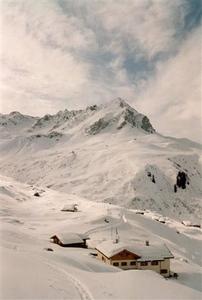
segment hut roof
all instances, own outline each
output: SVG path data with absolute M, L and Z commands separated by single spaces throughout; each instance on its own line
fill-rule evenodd
M 77 210 L 77 206 L 79 205 L 76 204 L 66 204 L 66 206 L 65 204 L 61 210 L 64 211 L 76 211 Z
M 152 245 L 146 246 L 145 244 L 135 243 L 128 244 L 120 242 L 118 243 L 114 243 L 114 242 L 110 240 L 101 243 L 95 248 L 99 251 L 109 258 L 110 258 L 124 250 L 127 250 L 139 256 L 140 256 L 140 258 L 136 260 L 141 261 L 159 260 L 163 260 L 166 258 L 173 258 L 172 254 L 165 244 Z
M 64 244 L 69 244 L 84 243 L 82 242 L 86 239 L 89 239 L 87 238 L 89 237 L 84 234 L 80 234 L 68 232 L 69 233 L 61 233 L 54 235 L 57 236 L 60 241 Z M 54 236 L 50 237 L 53 238 L 53 237 Z

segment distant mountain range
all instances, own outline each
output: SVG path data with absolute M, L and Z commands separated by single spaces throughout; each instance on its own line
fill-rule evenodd
M 157 133 L 150 122 L 148 117 L 138 112 L 122 99 L 118 98 L 107 104 L 89 106 L 85 110 L 61 111 L 54 115 L 46 115 L 42 118 L 23 115 L 18 112 L 13 112 L 7 115 L 0 114 L 0 172 L 5 175 L 13 177 L 17 180 L 31 184 L 37 184 L 85 197 L 91 200 L 118 204 L 124 207 L 155 210 L 166 216 L 170 216 L 180 219 L 191 219 L 200 218 L 202 191 L 201 181 L 202 177 L 201 163 L 202 146 L 187 139 L 179 139 L 163 136 Z

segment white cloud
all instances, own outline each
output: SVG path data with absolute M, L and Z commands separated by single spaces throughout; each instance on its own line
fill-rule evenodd
M 90 66 L 85 62 L 78 59 L 69 51 L 63 51 L 63 48 L 70 42 L 78 48 L 78 37 L 75 45 L 72 42 L 72 38 L 68 36 L 65 39 L 61 37 L 62 28 L 60 24 L 53 22 L 57 21 L 56 17 L 52 19 L 52 15 L 54 11 L 51 7 L 47 7 L 49 16 L 50 13 L 50 23 L 39 14 L 35 16 L 35 12 L 31 9 L 34 5 L 25 9 L 18 5 L 17 1 L 10 11 L 6 6 L 6 11 L 3 17 L 3 24 L 5 32 L 2 43 L 1 52 L 1 68 L 2 102 L 1 106 L 3 111 L 7 107 L 7 103 L 13 101 L 15 106 L 23 107 L 26 101 L 35 101 L 36 105 L 36 112 L 39 113 L 41 108 L 37 105 L 38 101 L 47 98 L 43 105 L 46 106 L 46 102 L 59 98 L 64 99 L 74 97 L 76 92 L 78 97 L 82 95 L 82 90 L 88 80 Z M 51 34 L 54 36 L 53 40 L 58 44 L 58 48 L 49 43 L 44 41 L 49 37 L 52 39 Z M 67 30 L 68 24 L 64 22 L 63 26 L 63 30 Z M 72 34 L 77 30 L 71 28 Z M 21 3 L 29 4 L 32 2 L 18 2 Z M 83 48 L 82 39 L 79 43 Z M 9 100 L 5 95 L 10 95 Z M 56 30 L 60 33 L 56 36 Z M 31 21 L 36 17 L 36 21 Z M 51 32 L 49 36 L 48 30 Z M 42 107 L 42 112 L 45 110 Z M 55 14 L 58 18 L 60 16 Z M 29 24 L 29 31 L 27 28 Z M 11 95 L 13 90 L 13 97 Z M 53 104 L 48 106 L 55 106 Z M 56 29 L 54 28 L 60 26 Z
M 137 103 L 138 108 L 143 110 L 151 116 L 154 126 L 156 126 L 158 130 L 166 134 L 181 137 L 188 137 L 195 140 L 201 140 L 202 134 L 202 126 L 201 122 L 202 114 L 201 106 L 202 94 L 202 88 L 201 84 L 202 74 L 202 68 L 201 70 L 202 61 L 201 52 L 202 54 L 201 33 L 200 27 L 188 37 L 182 44 L 176 56 L 171 58 L 167 62 L 159 64 L 156 76 L 151 78 L 147 83 L 145 81 L 144 92 L 140 93 Z
M 135 1 L 127 0 L 123 1 L 120 0 L 116 1 L 106 1 L 104 5 L 100 2 L 95 13 L 101 21 L 103 26 L 108 34 L 114 36 L 109 46 L 113 50 L 125 53 L 128 50 L 126 46 L 130 47 L 129 51 L 136 53 L 138 49 L 140 55 L 146 55 L 150 58 L 162 51 L 169 51 L 175 46 L 176 42 L 175 34 L 180 30 L 180 26 L 182 26 L 184 16 L 186 13 L 186 9 L 182 9 L 182 1 L 163 1 L 141 0 Z
M 199 126 L 199 109 L 193 109 L 190 99 L 198 104 L 200 97 L 200 85 L 197 79 L 200 73 L 199 60 L 199 45 L 200 38 L 198 33 L 190 34 L 188 40 L 182 43 L 182 30 L 187 12 L 187 5 L 185 0 L 174 1 L 160 0 L 135 0 L 71 1 L 43 0 L 39 1 L 29 0 L 8 0 L 1 3 L 1 25 L 0 32 L 3 36 L 2 43 L 0 47 L 1 64 L 0 87 L 1 92 L 0 103 L 0 112 L 7 113 L 12 110 L 18 110 L 24 113 L 39 115 L 47 113 L 53 113 L 61 109 L 83 107 L 89 104 L 105 102 L 118 96 L 128 99 L 130 103 L 136 100 L 137 108 L 151 116 L 154 123 L 159 130 L 171 135 L 176 133 L 176 128 L 180 135 L 197 138 L 197 133 L 192 134 L 192 126 Z M 135 61 L 134 66 L 127 66 L 126 60 Z M 147 79 L 142 80 L 142 76 L 134 76 L 141 73 L 141 68 Z M 158 59 L 158 54 L 164 54 L 164 60 Z M 137 64 L 142 61 L 146 63 L 141 66 Z M 150 67 L 149 73 L 146 66 Z M 193 73 L 187 73 L 187 69 Z

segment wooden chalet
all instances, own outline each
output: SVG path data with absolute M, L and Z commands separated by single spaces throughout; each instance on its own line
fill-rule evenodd
M 120 242 L 116 243 L 112 241 L 105 241 L 100 244 L 96 247 L 97 253 L 97 258 L 107 264 L 114 265 L 112 266 L 118 267 L 124 270 L 136 269 L 145 270 L 151 270 L 155 271 L 160 274 L 161 274 L 165 277 L 169 277 L 170 273 L 170 259 L 174 258 L 167 246 L 163 244 L 159 245 L 151 245 L 147 242 L 146 244 L 127 244 Z
M 86 241 L 90 238 L 84 234 L 70 233 L 59 233 L 61 234 L 56 234 L 52 236 L 51 235 L 50 241 L 63 247 L 74 247 L 83 248 L 87 248 L 87 246 Z

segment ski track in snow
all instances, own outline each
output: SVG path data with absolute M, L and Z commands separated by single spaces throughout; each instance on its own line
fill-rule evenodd
M 123 215 L 120 215 L 120 219 L 119 219 L 114 223 L 109 222 L 109 223 L 105 225 L 101 225 L 89 230 L 84 233 L 87 235 L 91 235 L 89 234 L 98 233 L 96 232 L 107 230 L 113 227 L 114 228 L 122 225 L 122 224 L 127 222 L 125 215 L 123 219 Z M 114 209 L 110 210 L 110 214 L 107 216 L 112 216 L 113 214 L 112 215 L 113 211 L 113 210 Z
M 69 280 L 73 285 L 77 291 L 81 300 L 94 300 L 94 299 L 91 294 L 87 287 L 79 280 L 74 276 L 69 274 L 67 271 L 55 264 L 50 263 L 46 262 L 45 262 L 47 265 L 62 273 L 66 275 Z
M 104 231 L 110 229 L 112 227 L 116 227 L 120 226 L 123 222 L 119 220 L 120 221 L 118 221 L 115 223 L 109 223 L 108 225 L 104 225 L 98 226 L 97 227 L 87 231 L 87 232 L 84 233 L 87 235 L 99 232 L 100 231 Z
M 22 251 L 26 250 L 36 254 L 36 264 L 39 259 L 43 271 L 43 264 L 48 266 L 51 273 L 49 278 L 47 268 L 44 277 L 45 283 L 48 282 L 47 291 L 43 289 L 41 293 L 46 299 L 54 297 L 55 293 L 60 296 L 55 298 L 76 300 L 111 299 L 159 299 L 159 289 L 163 291 L 163 295 L 171 295 L 170 299 L 181 299 L 180 295 L 182 291 L 182 299 L 201 299 L 196 291 L 200 291 L 201 279 L 199 265 L 201 243 L 198 239 L 199 229 L 194 229 L 190 232 L 190 236 L 186 236 L 186 229 L 184 235 L 182 224 L 175 228 L 171 228 L 152 219 L 153 213 L 142 215 L 136 214 L 135 211 L 117 206 L 90 202 L 85 199 L 51 190 L 46 191 L 41 198 L 33 198 L 33 191 L 40 191 L 39 187 L 32 187 L 18 183 L 8 178 L 1 177 L 1 183 L 3 187 L 2 206 L 4 230 L 4 246 L 16 250 Z M 45 252 L 41 252 L 43 247 L 50 247 L 48 239 L 52 231 L 57 231 L 74 229 L 81 231 L 85 228 L 89 234 L 93 234 L 91 241 L 95 243 L 100 242 L 100 239 L 108 238 L 109 234 L 101 232 L 120 226 L 120 239 L 124 238 L 128 240 L 145 240 L 149 239 L 152 243 L 157 241 L 156 237 L 167 244 L 173 249 L 176 257 L 175 262 L 172 266 L 174 271 L 179 274 L 179 285 L 175 285 L 171 280 L 164 285 L 164 280 L 154 274 L 148 274 L 143 272 L 126 272 L 109 272 L 109 267 L 88 255 L 91 250 L 87 251 L 71 249 L 66 250 L 55 245 L 51 246 L 56 255 L 47 257 Z M 26 287 L 21 292 L 21 285 L 15 285 L 15 280 L 22 281 L 17 271 L 13 280 L 7 280 L 5 293 L 9 294 L 9 289 L 16 299 L 20 299 L 18 293 L 26 296 L 26 290 L 32 293 L 32 288 Z M 73 203 L 79 203 L 80 210 L 79 215 L 73 214 L 66 215 L 60 212 L 61 207 L 68 202 Z M 22 194 L 28 201 L 20 202 L 16 205 L 15 197 L 20 199 Z M 27 276 L 27 267 L 24 263 L 25 272 L 23 274 L 29 283 L 29 276 Z M 13 275 L 13 267 L 11 263 L 10 268 L 5 267 L 8 272 Z M 27 263 L 33 262 L 33 256 L 27 255 Z M 30 232 L 28 226 L 35 226 L 36 232 Z M 22 221 L 20 227 L 15 226 L 15 220 Z M 19 251 L 14 252 L 12 257 L 16 259 Z M 5 259 L 9 259 L 8 255 L 4 248 Z M 148 291 L 141 287 L 149 284 Z M 104 218 L 108 219 L 109 223 L 104 223 Z M 37 242 L 35 247 L 33 249 L 33 241 Z M 183 285 L 193 290 L 184 289 Z M 16 287 L 16 291 L 12 292 L 13 286 Z M 42 282 L 37 278 L 37 284 Z M 137 286 L 133 285 L 137 279 Z M 180 230 L 180 235 L 175 231 Z M 151 297 L 153 291 L 155 297 Z M 176 297 L 174 291 L 178 292 Z M 34 286 L 31 280 L 31 287 Z M 152 285 L 152 291 L 149 289 Z M 186 297 L 186 293 L 190 294 Z

